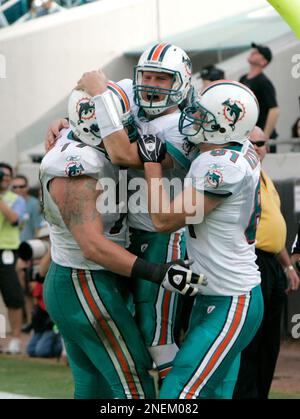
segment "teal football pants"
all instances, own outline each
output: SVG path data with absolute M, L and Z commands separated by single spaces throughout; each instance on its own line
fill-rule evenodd
M 240 353 L 252 340 L 261 322 L 263 314 L 263 302 L 260 285 L 244 295 L 236 296 L 197 296 L 192 312 L 189 329 L 185 340 L 173 363 L 173 367 L 164 380 L 160 394 L 160 398 L 183 399 L 228 399 L 232 396 L 238 373 Z
M 128 310 L 120 292 L 122 279 L 110 272 L 104 270 L 94 271 L 73 269 L 60 266 L 52 262 L 44 286 L 44 297 L 47 309 L 52 319 L 57 325 L 63 337 L 75 382 L 75 398 L 105 398 L 134 399 L 155 398 L 155 391 L 152 377 L 148 373 L 152 366 L 152 362 L 132 315 Z

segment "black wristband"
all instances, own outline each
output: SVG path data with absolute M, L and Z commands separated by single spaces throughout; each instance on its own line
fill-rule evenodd
M 131 273 L 131 278 L 138 278 L 148 280 L 155 283 L 160 284 L 165 276 L 168 266 L 166 265 L 154 263 L 149 262 L 141 258 L 137 258 L 133 265 Z

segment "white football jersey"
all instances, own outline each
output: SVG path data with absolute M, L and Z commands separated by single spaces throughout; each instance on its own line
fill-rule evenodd
M 46 154 L 42 161 L 40 169 L 40 179 L 42 187 L 42 197 L 45 217 L 50 226 L 51 253 L 53 261 L 62 266 L 83 269 L 99 270 L 104 268 L 91 261 L 84 258 L 78 244 L 66 226 L 59 211 L 48 190 L 48 185 L 50 180 L 56 177 L 70 177 L 84 175 L 89 176 L 97 180 L 102 181 L 102 187 L 105 183 L 113 181 L 116 186 L 118 182 L 118 168 L 112 165 L 110 161 L 106 158 L 104 152 L 99 149 L 94 148 L 74 140 L 70 129 L 63 129 L 61 132 L 61 138 L 56 142 L 55 147 Z M 126 243 L 127 230 L 124 219 L 118 214 L 116 206 L 115 212 L 109 213 L 101 212 L 101 195 L 97 202 L 97 208 L 101 215 L 103 226 L 104 235 L 109 239 L 124 247 Z
M 260 274 L 256 265 L 255 244 L 255 234 L 260 214 L 259 178 L 260 172 L 260 164 L 253 147 L 248 143 L 247 147 L 235 146 L 224 149 L 218 149 L 202 153 L 192 164 L 186 179 L 185 186 L 193 185 L 196 189 L 209 196 L 225 199 L 219 205 L 198 224 L 188 225 L 187 244 L 187 250 L 190 259 L 195 260 L 192 269 L 197 273 L 204 273 L 207 277 L 208 283 L 206 287 L 201 286 L 201 293 L 208 295 L 240 295 L 247 292 L 260 283 Z
M 178 126 L 180 115 L 179 111 L 150 120 L 146 117 L 143 111 L 134 103 L 133 96 L 132 80 L 128 79 L 124 79 L 118 83 L 126 93 L 130 102 L 131 109 L 135 117 L 135 121 L 140 135 L 152 134 L 157 136 L 166 143 L 168 153 L 173 157 L 174 165 L 172 169 L 164 170 L 165 185 L 166 191 L 170 190 L 170 197 L 172 200 L 174 188 L 170 188 L 170 180 L 177 178 L 178 182 L 175 187 L 180 192 L 180 180 L 181 182 L 181 190 L 183 186 L 183 181 L 190 167 L 192 161 L 198 154 L 198 150 L 196 146 L 188 141 L 178 130 Z M 141 180 L 146 185 L 144 171 L 130 168 L 128 172 L 129 189 L 128 190 L 129 199 L 128 206 L 128 223 L 131 227 L 147 231 L 156 231 L 148 211 L 148 203 L 147 188 L 138 189 L 138 195 L 135 194 L 136 184 Z M 137 206 L 137 196 L 139 197 Z

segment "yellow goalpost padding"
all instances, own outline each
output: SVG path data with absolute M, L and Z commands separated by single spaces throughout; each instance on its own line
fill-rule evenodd
M 294 32 L 299 40 L 300 38 L 300 0 L 267 0 L 277 11 L 288 24 Z

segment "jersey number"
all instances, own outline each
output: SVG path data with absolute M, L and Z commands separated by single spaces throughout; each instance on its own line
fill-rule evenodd
M 245 231 L 245 235 L 248 243 L 252 245 L 255 241 L 257 226 L 259 222 L 261 213 L 260 189 L 260 181 L 259 181 L 256 188 L 255 193 L 254 205 L 254 209 L 252 213 L 249 221 L 248 226 Z

